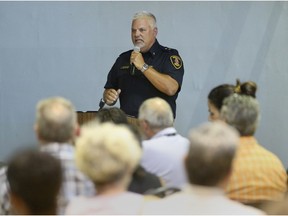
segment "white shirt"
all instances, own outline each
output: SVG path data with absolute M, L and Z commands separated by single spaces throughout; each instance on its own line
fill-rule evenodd
M 65 214 L 70 215 L 128 215 L 138 215 L 142 212 L 142 208 L 144 204 L 144 200 L 142 195 L 130 192 L 123 192 L 118 194 L 108 195 L 99 195 L 92 197 L 78 197 L 73 199 L 69 204 L 66 210 Z
M 175 128 L 171 127 L 164 129 L 156 134 L 150 139 L 142 142 L 143 149 L 143 153 L 142 157 L 141 164 L 147 171 L 152 173 L 162 178 L 165 182 L 168 187 L 176 187 L 180 188 L 184 186 L 187 182 L 186 172 L 184 166 L 184 159 L 189 149 L 189 140 L 186 138 L 178 134 Z
M 191 185 L 187 185 L 182 191 L 171 195 L 163 199 L 146 203 L 143 209 L 143 213 L 147 215 L 149 214 L 158 215 L 211 215 L 265 215 L 265 213 L 253 207 L 245 205 L 236 201 L 231 200 L 225 196 L 224 191 L 219 188 L 213 187 L 208 187 Z

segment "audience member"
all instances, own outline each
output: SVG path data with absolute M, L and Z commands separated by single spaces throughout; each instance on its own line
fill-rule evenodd
M 58 213 L 63 214 L 67 204 L 74 196 L 82 195 L 85 196 L 91 196 L 95 194 L 94 184 L 76 168 L 74 158 L 75 150 L 72 144 L 73 140 L 79 129 L 77 122 L 76 112 L 71 102 L 66 99 L 59 97 L 53 97 L 38 101 L 36 113 L 35 132 L 39 141 L 41 151 L 46 152 L 60 159 L 63 172 L 63 180 L 58 201 Z M 7 190 L 7 186 L 5 182 L 5 176 L 0 177 L 2 180 L 0 193 L 1 195 L 1 213 L 5 214 L 9 213 L 9 200 Z M 5 174 L 5 172 L 0 172 L 0 173 Z
M 27 150 L 21 151 L 11 157 L 7 170 L 7 177 L 9 184 L 9 191 L 11 203 L 15 214 L 28 215 L 55 215 L 57 211 L 57 198 L 60 188 L 62 180 L 62 171 L 60 161 L 54 157 L 47 153 L 34 150 Z
M 158 188 L 162 186 L 159 178 L 155 175 L 149 172 L 148 172 L 139 164 L 133 173 L 131 182 L 130 183 L 128 187 L 128 191 L 143 194 L 148 191 L 152 189 Z M 138 129 L 135 125 L 131 124 L 128 124 L 128 121 L 125 113 L 119 108 L 114 107 L 112 108 L 106 108 L 99 110 L 97 114 L 96 119 L 101 122 L 112 122 L 116 124 L 124 124 L 128 126 L 134 134 L 139 142 L 139 146 L 143 146 L 141 144 L 142 140 L 141 139 L 141 135 Z
M 160 177 L 164 180 L 166 186 L 181 188 L 187 181 L 186 174 L 184 168 L 183 159 L 187 153 L 189 146 L 189 140 L 177 133 L 176 129 L 173 126 L 173 113 L 170 106 L 165 100 L 156 97 L 145 100 L 140 107 L 139 112 L 140 127 L 148 140 L 144 140 L 142 143 L 143 147 L 143 154 L 141 164 L 148 171 Z
M 219 122 L 207 123 L 195 129 L 191 130 L 189 137 L 190 143 L 190 149 L 186 159 L 185 160 L 186 169 L 190 183 L 191 184 L 185 186 L 182 191 L 160 200 L 152 202 L 146 204 L 144 212 L 145 214 L 172 215 L 170 214 L 181 215 L 248 215 L 265 214 L 257 209 L 232 200 L 225 196 L 225 192 L 224 191 L 232 169 L 232 164 L 239 140 L 239 135 L 235 129 L 222 122 L 218 121 Z
M 75 198 L 68 206 L 66 210 L 66 214 L 76 214 L 80 215 L 89 214 L 108 214 L 112 215 L 123 214 L 139 214 L 142 204 L 143 206 L 144 199 L 142 195 L 126 191 L 134 170 L 139 163 L 141 156 L 141 150 L 136 138 L 126 126 L 122 125 L 116 125 L 108 122 L 101 124 L 88 124 L 82 128 L 80 137 L 76 142 L 76 161 L 77 165 L 85 174 L 91 178 L 94 183 L 97 190 L 97 195 L 91 198 L 83 197 Z M 111 131 L 113 134 L 111 137 Z
M 105 108 L 101 109 L 97 112 L 96 119 L 97 120 L 102 123 L 105 122 L 112 122 L 116 124 L 128 124 L 128 120 L 126 114 L 121 109 L 116 107 L 111 107 L 113 108 Z
M 257 86 L 255 82 L 250 81 L 242 83 L 241 83 L 239 79 L 237 79 L 236 84 L 236 86 L 229 84 L 224 84 L 217 86 L 210 91 L 208 95 L 208 102 L 209 116 L 209 120 L 212 121 L 216 120 L 220 118 L 220 112 L 222 107 L 223 101 L 225 98 L 235 93 L 240 94 L 251 96 L 255 98 L 256 97 L 255 92 L 256 94 Z
M 282 163 L 277 156 L 260 145 L 254 136 L 254 134 L 257 128 L 259 117 L 259 104 L 255 98 L 249 96 L 236 94 L 231 96 L 230 96 L 224 100 L 220 115 L 223 120 L 238 130 L 241 136 L 239 145 L 233 166 L 233 171 L 229 183 L 226 188 L 226 193 L 231 199 L 239 201 L 243 203 L 253 205 L 257 207 L 265 201 L 277 201 L 282 199 L 287 189 L 287 175 Z

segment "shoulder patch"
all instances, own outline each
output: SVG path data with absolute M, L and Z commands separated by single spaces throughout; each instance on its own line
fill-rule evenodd
M 182 61 L 180 57 L 175 55 L 171 55 L 173 56 L 170 56 L 170 59 L 172 64 L 176 69 L 180 69 L 182 66 Z

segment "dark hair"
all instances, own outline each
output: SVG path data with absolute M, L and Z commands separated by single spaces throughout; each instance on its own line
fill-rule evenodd
M 209 101 L 219 110 L 221 110 L 222 104 L 223 104 L 223 100 L 227 97 L 233 94 L 235 89 L 235 87 L 234 85 L 224 84 L 216 87 L 211 90 L 208 96 Z
M 128 124 L 128 120 L 126 114 L 120 108 L 114 107 L 112 108 L 105 108 L 101 109 L 97 112 L 96 119 L 100 121 L 101 123 L 106 122 L 112 122 L 116 124 Z
M 223 103 L 224 99 L 231 95 L 235 93 L 242 95 L 245 95 L 250 96 L 254 98 L 256 98 L 257 85 L 256 83 L 252 81 L 248 81 L 243 83 L 241 83 L 239 79 L 236 80 L 236 84 L 235 86 L 230 84 L 224 84 L 217 86 L 211 90 L 208 96 L 209 101 L 219 110 L 221 110 Z
M 237 93 L 243 95 L 252 96 L 250 97 L 256 98 L 257 85 L 256 83 L 252 81 L 248 81 L 243 83 L 242 84 L 238 78 L 236 82 L 235 93 Z
M 11 193 L 15 195 L 23 200 L 27 206 L 31 214 L 56 214 L 57 208 L 57 196 L 59 192 L 61 186 L 62 178 L 62 171 L 60 161 L 51 155 L 47 153 L 38 151 L 34 149 L 25 149 L 27 150 L 22 150 L 13 155 L 8 163 L 7 174 L 7 179 L 9 183 Z
M 141 144 L 142 139 L 141 134 L 139 130 L 134 124 L 130 124 L 128 121 L 126 114 L 120 108 L 114 107 L 112 108 L 104 108 L 98 111 L 96 118 L 98 120 L 102 123 L 107 122 L 112 122 L 115 124 L 123 124 L 127 126 L 130 131 L 134 134 L 136 138 L 139 142 L 140 147 L 142 147 Z

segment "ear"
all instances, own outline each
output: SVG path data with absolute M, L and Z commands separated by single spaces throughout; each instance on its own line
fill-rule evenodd
M 183 161 L 184 165 L 185 171 L 188 172 L 187 170 L 188 164 L 188 156 L 187 153 L 184 157 Z
M 158 32 L 158 28 L 156 26 L 153 30 L 155 38 L 157 36 Z
M 37 124 L 35 123 L 33 127 L 34 131 L 35 135 L 36 133 L 36 138 L 39 140 L 41 140 L 41 138 L 39 134 L 39 128 Z
M 28 208 L 26 204 L 25 203 L 22 198 L 21 198 L 17 195 L 13 193 L 8 194 L 10 195 L 11 209 L 12 213 L 15 214 L 28 215 L 30 213 Z
M 38 134 L 38 126 L 35 122 L 33 128 L 35 133 Z
M 140 130 L 142 134 L 143 135 L 144 135 L 143 139 L 151 138 L 149 136 L 149 126 L 147 122 L 148 121 L 142 120 L 139 121 Z
M 76 122 L 75 128 L 75 132 L 74 132 L 76 137 L 79 137 L 81 132 L 81 129 L 79 124 L 77 123 Z

